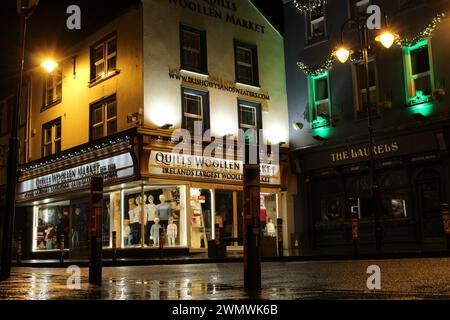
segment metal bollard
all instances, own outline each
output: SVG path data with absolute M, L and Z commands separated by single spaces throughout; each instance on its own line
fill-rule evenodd
M 450 252 L 450 217 L 448 205 L 447 203 L 443 203 L 441 207 L 443 223 L 444 231 L 446 238 L 446 249 L 449 254 Z
M 22 237 L 18 237 L 17 242 L 17 262 L 20 263 L 21 263 L 22 251 Z
M 112 233 L 112 261 L 114 262 L 116 261 L 117 247 L 116 243 L 117 237 L 117 233 L 118 232 L 114 231 Z
M 283 233 L 282 228 L 283 222 L 282 218 L 277 218 L 277 232 L 278 252 L 278 256 L 282 257 L 283 255 L 284 257 L 283 238 Z
M 64 235 L 61 235 L 60 238 L 60 263 L 63 263 L 64 261 L 64 250 L 65 244 Z

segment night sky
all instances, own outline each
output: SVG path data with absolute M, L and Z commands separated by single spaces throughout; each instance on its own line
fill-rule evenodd
M 123 8 L 140 1 L 136 0 L 40 0 L 38 8 L 30 19 L 27 41 L 27 51 L 26 66 L 37 66 L 40 62 L 32 58 L 39 56 L 39 52 L 62 52 L 78 40 L 97 29 L 119 13 Z M 2 7 L 0 11 L 0 99 L 14 91 L 16 87 L 15 77 L 18 73 L 17 54 L 18 18 L 16 8 L 16 0 L 2 0 Z M 281 0 L 252 0 L 281 31 L 282 23 L 282 7 Z M 82 31 L 68 31 L 66 27 L 66 8 L 74 3 L 80 6 L 82 11 Z

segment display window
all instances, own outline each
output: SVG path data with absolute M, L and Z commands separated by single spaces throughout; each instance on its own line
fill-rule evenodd
M 266 236 L 272 237 L 276 237 L 276 226 L 278 215 L 278 197 L 277 193 L 261 193 L 260 198 L 260 229 L 262 233 Z
M 69 215 L 70 209 L 69 202 L 60 202 L 41 206 L 35 206 L 33 210 L 34 212 L 33 227 L 33 251 L 60 250 L 60 242 L 63 237 L 64 239 L 64 248 L 69 248 Z
M 213 215 L 212 190 L 208 189 L 192 188 L 190 190 L 191 217 L 190 219 L 190 228 L 191 248 L 196 249 L 207 249 L 208 241 L 213 239 L 214 230 L 213 229 Z

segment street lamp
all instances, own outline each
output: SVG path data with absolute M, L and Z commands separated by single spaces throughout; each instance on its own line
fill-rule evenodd
M 41 63 L 41 67 L 45 69 L 48 73 L 52 73 L 58 66 L 58 63 L 51 59 L 46 59 Z
M 367 113 L 369 140 L 369 175 L 371 190 L 371 202 L 374 214 L 374 219 L 376 250 L 377 253 L 381 251 L 382 226 L 381 226 L 379 206 L 380 205 L 379 186 L 376 178 L 376 174 L 374 166 L 374 152 L 373 148 L 374 144 L 374 136 L 370 91 L 369 79 L 370 75 L 369 70 L 369 51 L 370 49 L 369 30 L 367 26 L 366 20 L 361 20 L 349 19 L 341 26 L 341 45 L 334 53 L 337 59 L 342 63 L 347 62 L 352 52 L 349 48 L 344 45 L 343 38 L 344 29 L 348 23 L 353 22 L 358 26 L 360 46 L 364 68 L 364 82 L 366 90 Z M 385 16 L 386 29 L 376 36 L 375 40 L 380 43 L 386 48 L 390 48 L 398 37 L 395 33 L 391 32 L 388 27 L 386 14 Z
M 14 231 L 15 209 L 18 157 L 19 144 L 18 137 L 19 114 L 22 89 L 25 53 L 26 32 L 27 26 L 27 20 L 31 15 L 38 4 L 39 0 L 17 0 L 17 9 L 20 20 L 20 27 L 18 53 L 19 63 L 19 77 L 16 100 L 16 106 L 13 110 L 12 115 L 12 122 L 11 133 L 9 141 L 7 180 L 5 195 L 5 209 L 3 223 L 3 228 L 1 254 L 1 278 L 6 279 L 10 277 L 11 271 L 12 245 L 12 240 Z

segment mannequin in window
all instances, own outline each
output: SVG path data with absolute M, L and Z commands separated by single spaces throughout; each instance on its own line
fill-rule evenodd
M 266 225 L 266 232 L 269 237 L 275 237 L 276 235 L 275 224 L 274 226 L 273 220 L 270 216 Z
M 157 209 L 156 214 L 160 221 L 162 227 L 167 227 L 168 223 L 169 217 L 172 216 L 172 211 L 173 211 L 170 203 L 166 202 L 166 199 L 164 195 L 159 195 L 159 199 L 161 203 L 157 206 Z
M 264 196 L 262 194 L 260 197 L 260 226 L 261 234 L 265 228 L 267 215 L 267 210 L 265 206 L 264 200 Z
M 167 235 L 169 243 L 169 246 L 174 246 L 176 243 L 177 234 L 178 230 L 177 226 L 174 222 L 174 221 L 173 217 L 170 217 L 168 222 L 167 231 Z
M 141 196 L 137 196 L 139 197 L 136 197 L 135 202 L 137 206 L 129 212 L 130 218 L 130 224 L 131 232 L 133 237 L 132 240 L 132 244 L 135 245 L 139 245 L 141 237 L 141 224 L 142 214 L 141 216 L 142 210 L 142 200 Z
M 159 224 L 160 220 L 158 217 L 155 217 L 154 222 L 150 230 L 150 239 L 153 240 L 153 246 L 158 247 L 159 245 L 159 239 L 160 235 L 161 225 Z
M 154 223 L 154 220 L 156 216 L 156 212 L 157 208 L 155 204 L 154 203 L 154 199 L 153 195 L 149 195 L 148 198 L 148 202 L 145 206 L 145 236 L 146 244 L 150 246 L 150 233 L 151 227 Z

